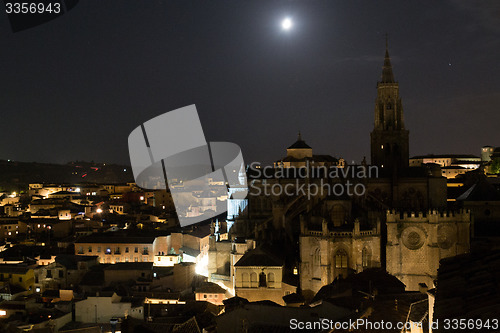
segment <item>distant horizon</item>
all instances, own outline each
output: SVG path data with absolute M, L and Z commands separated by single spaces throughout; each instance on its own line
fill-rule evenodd
M 32 163 L 43 164 L 64 165 L 77 162 L 81 163 L 98 164 L 104 165 L 108 164 L 111 165 L 131 167 L 130 163 L 125 163 L 104 161 L 82 160 L 74 160 L 65 162 L 37 161 L 33 161 L 11 160 L 0 158 L 0 161 L 9 162 Z M 410 159 L 421 156 L 431 156 L 460 155 L 471 155 L 475 157 L 480 158 L 482 154 L 466 153 L 451 153 L 448 152 L 444 153 L 428 153 L 416 155 L 410 155 Z M 249 165 L 256 162 L 260 163 L 264 165 L 271 165 L 275 162 L 279 161 L 281 159 L 277 159 L 272 161 L 250 161 L 245 160 L 245 164 Z M 314 155 L 329 155 L 333 157 L 339 159 L 344 157 L 338 156 L 327 154 L 314 154 L 314 147 L 312 147 Z M 500 146 L 490 145 L 485 145 L 478 148 L 489 147 L 498 148 Z M 354 160 L 355 163 L 362 163 L 363 158 L 358 160 Z M 367 161 L 370 166 L 369 157 L 367 157 Z M 345 159 L 350 164 L 352 160 Z M 283 157 L 287 156 L 285 152 L 282 156 Z

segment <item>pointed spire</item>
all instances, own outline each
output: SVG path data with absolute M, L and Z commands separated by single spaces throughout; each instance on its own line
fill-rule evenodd
M 392 67 L 388 50 L 388 36 L 386 33 L 386 49 L 384 63 L 381 82 L 384 83 L 393 83 L 395 82 L 394 77 L 393 70 L 392 72 Z
M 302 139 L 300 129 L 298 133 L 298 137 L 297 141 L 304 141 Z

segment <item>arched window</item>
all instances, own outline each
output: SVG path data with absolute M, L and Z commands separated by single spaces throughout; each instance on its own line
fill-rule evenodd
M 250 287 L 253 288 L 257 288 L 258 286 L 257 274 L 254 272 L 250 274 Z
M 341 276 L 346 277 L 348 273 L 348 255 L 346 251 L 342 249 L 340 249 L 335 252 L 335 276 Z
M 313 254 L 313 263 L 312 267 L 313 271 L 312 270 L 313 278 L 321 278 L 321 255 L 319 247 L 318 249 L 317 247 Z
M 274 288 L 275 278 L 275 277 L 274 273 L 270 272 L 269 274 L 268 272 L 268 279 L 267 277 L 268 287 L 270 288 Z
M 250 287 L 250 280 L 249 273 L 244 272 L 242 275 L 242 287 L 246 288 Z
M 348 257 L 346 252 L 344 251 L 346 250 L 338 250 L 335 255 L 335 267 L 338 268 L 347 268 L 348 266 Z
M 263 272 L 262 271 L 259 275 L 259 287 L 267 287 L 267 283 L 266 274 Z
M 362 266 L 363 268 L 367 268 L 371 266 L 371 257 L 370 252 L 365 246 L 362 251 Z

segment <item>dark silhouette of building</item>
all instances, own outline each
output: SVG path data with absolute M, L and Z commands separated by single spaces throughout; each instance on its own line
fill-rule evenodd
M 375 105 L 375 118 L 374 129 L 371 133 L 371 163 L 385 169 L 394 170 L 399 170 L 403 168 L 407 168 L 409 163 L 409 131 L 405 129 L 402 102 L 399 93 L 399 84 L 395 81 L 390 60 L 387 42 L 381 81 L 377 82 L 377 97 Z

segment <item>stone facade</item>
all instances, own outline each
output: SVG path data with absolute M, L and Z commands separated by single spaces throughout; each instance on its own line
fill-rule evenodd
M 380 223 L 377 224 L 377 228 L 370 230 L 360 230 L 360 224 L 358 220 L 354 224 L 354 229 L 349 231 L 343 230 L 329 230 L 327 222 L 323 219 L 321 231 L 311 230 L 307 228 L 306 224 L 302 219 L 301 223 L 300 252 L 301 261 L 300 266 L 300 283 L 304 297 L 311 298 L 318 292 L 321 287 L 332 282 L 336 278 L 340 276 L 346 277 L 351 272 L 360 272 L 367 268 L 381 266 L 380 239 Z
M 419 283 L 424 283 L 430 288 L 434 285 L 434 281 L 437 277 L 437 271 L 439 267 L 439 261 L 444 258 L 454 256 L 468 252 L 470 248 L 470 230 L 471 216 L 470 211 L 460 210 L 462 211 L 444 213 L 433 211 L 406 214 L 394 211 L 387 211 L 387 243 L 386 247 L 387 265 L 387 271 L 401 280 L 406 285 L 406 289 L 412 291 L 419 290 Z

